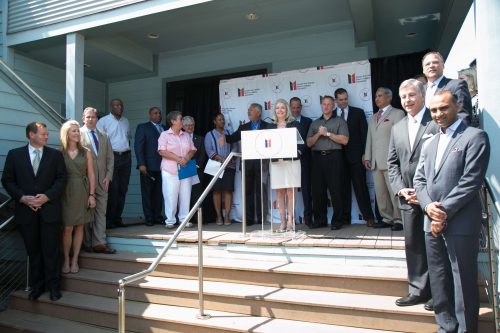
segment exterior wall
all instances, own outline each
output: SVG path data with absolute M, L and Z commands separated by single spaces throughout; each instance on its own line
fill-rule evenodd
M 165 81 L 173 81 L 214 75 L 217 73 L 236 72 L 252 68 L 270 68 L 272 72 L 277 72 L 320 65 L 328 65 L 359 60 L 365 60 L 369 58 L 368 47 L 354 47 L 354 33 L 350 24 L 343 24 L 341 29 L 318 32 L 281 34 L 253 40 L 243 40 L 168 53 L 159 54 L 158 76 L 152 78 L 111 83 L 108 85 L 109 98 L 120 98 L 124 101 L 125 109 L 124 116 L 128 118 L 131 124 L 132 144 L 136 126 L 140 123 L 147 121 L 147 109 L 154 105 L 165 108 L 166 92 Z M 128 192 L 124 216 L 131 217 L 142 216 L 142 211 L 139 179 L 136 167 L 135 156 L 133 156 L 133 169 Z
M 3 58 L 3 41 L 4 37 L 3 28 L 3 20 L 4 22 L 3 13 L 3 0 L 0 0 L 0 58 Z

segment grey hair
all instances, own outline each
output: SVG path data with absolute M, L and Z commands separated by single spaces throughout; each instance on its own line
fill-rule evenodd
M 399 92 L 401 92 L 402 89 L 411 86 L 417 88 L 417 91 L 420 92 L 421 96 L 425 97 L 426 94 L 424 86 L 421 82 L 416 79 L 410 78 L 412 79 L 408 79 L 402 82 L 399 88 Z
M 184 116 L 182 119 L 183 126 L 184 125 L 191 124 L 195 124 L 195 121 L 193 117 L 189 116 Z
M 260 113 L 261 115 L 262 113 L 262 105 L 258 103 L 252 103 L 251 105 L 250 103 L 250 108 L 256 108 Z
M 393 93 L 392 95 L 392 90 L 386 87 L 379 87 L 376 92 L 381 91 L 387 96 L 391 97 L 392 99 Z
M 167 117 L 167 125 L 170 127 L 172 124 L 172 120 L 174 120 L 180 116 L 182 117 L 182 113 L 179 111 L 172 111 L 168 113 L 166 119 Z

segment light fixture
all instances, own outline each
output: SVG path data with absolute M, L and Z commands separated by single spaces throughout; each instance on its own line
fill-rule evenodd
M 157 39 L 159 38 L 159 34 L 153 33 L 148 33 L 147 36 L 147 38 L 152 39 Z
M 245 14 L 245 18 L 249 21 L 254 21 L 258 19 L 260 17 L 254 12 L 252 12 L 250 13 L 246 15 Z

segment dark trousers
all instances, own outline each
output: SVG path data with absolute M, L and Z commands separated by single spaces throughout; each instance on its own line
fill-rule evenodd
M 18 229 L 22 236 L 29 260 L 29 265 L 30 269 L 29 276 L 29 281 L 30 285 L 33 289 L 54 288 L 59 289 L 60 285 L 60 271 L 61 269 L 59 260 L 60 256 L 61 238 L 61 223 L 48 223 L 43 220 L 40 213 L 36 213 L 37 217 L 36 222 L 29 224 L 18 224 Z
M 415 205 L 414 208 L 410 210 L 401 210 L 402 220 L 403 220 L 405 243 L 405 250 L 408 274 L 409 292 L 414 295 L 430 298 L 431 290 L 430 291 L 427 257 L 425 245 L 425 233 L 423 230 L 424 217 L 422 209 Z
M 326 155 L 322 155 L 316 152 L 312 151 L 312 190 L 313 212 L 314 219 L 313 226 L 327 226 L 327 189 L 330 195 L 334 211 L 331 223 L 334 225 L 342 225 L 344 190 L 344 168 L 343 155 L 341 150 L 335 150 Z
M 245 162 L 245 179 L 246 209 L 246 215 L 247 225 L 250 225 L 256 222 L 261 224 L 262 220 L 262 214 L 261 193 L 262 189 L 261 168 L 261 160 L 249 160 Z M 257 214 L 256 220 L 255 218 L 255 214 Z
M 106 218 L 108 226 L 122 222 L 121 216 L 123 212 L 131 171 L 131 153 L 120 155 L 114 153 L 114 169 L 113 178 L 110 184 L 108 192 L 108 197 Z
M 303 201 L 304 210 L 303 213 L 303 217 L 306 222 L 310 224 L 312 221 L 312 210 L 311 187 L 311 183 L 310 154 L 302 157 L 300 161 L 301 163 L 301 190 Z
M 203 172 L 198 172 L 198 177 L 200 181 L 201 182 L 197 184 L 192 186 L 191 192 L 190 205 L 190 209 L 193 208 L 203 192 L 204 188 L 204 179 Z M 191 219 L 192 224 L 193 223 L 197 223 L 198 221 L 198 217 L 197 212 L 196 212 Z M 204 204 L 199 207 L 203 208 Z M 205 217 L 205 213 L 201 214 Z M 206 223 L 205 220 L 204 223 Z
M 478 273 L 477 266 L 477 260 L 479 245 L 478 236 L 452 235 L 434 237 L 429 233 L 425 233 L 425 240 L 428 260 L 429 272 L 436 322 L 440 326 L 438 332 L 458 332 L 477 333 L 479 309 L 479 294 L 477 282 Z M 477 221 L 469 221 L 473 222 L 480 223 Z
M 162 222 L 163 224 L 162 209 L 163 198 L 162 191 L 162 180 L 161 171 L 147 171 L 150 177 L 140 174 L 141 191 L 143 211 L 146 221 L 157 222 Z M 153 176 L 154 180 L 150 178 Z
M 350 163 L 344 156 L 344 168 L 345 180 L 344 184 L 345 188 L 345 193 L 343 207 L 344 219 L 350 221 L 351 219 L 352 192 L 351 187 L 351 182 L 355 194 L 359 210 L 364 220 L 373 219 L 374 215 L 371 206 L 370 198 L 366 181 L 366 170 L 361 161 L 361 156 L 359 162 Z

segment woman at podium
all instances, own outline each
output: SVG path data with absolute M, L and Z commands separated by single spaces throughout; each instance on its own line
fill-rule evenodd
M 295 188 L 301 187 L 301 180 L 300 159 L 273 159 L 271 162 L 271 188 L 277 191 L 277 199 L 280 216 L 280 223 L 279 232 L 293 231 L 294 229 Z M 278 99 L 275 103 L 273 110 L 273 122 L 270 127 L 275 129 L 286 128 L 298 128 L 299 124 L 294 119 L 291 113 L 289 105 L 287 101 L 283 99 Z M 304 146 L 302 143 L 297 146 L 299 156 L 303 152 Z

